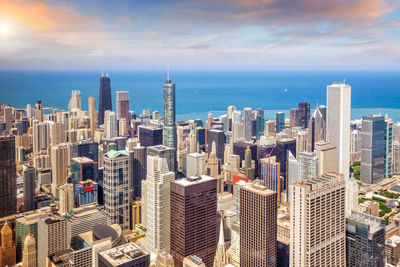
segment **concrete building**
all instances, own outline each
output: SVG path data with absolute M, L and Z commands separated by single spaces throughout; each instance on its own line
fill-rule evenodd
M 385 266 L 385 228 L 386 224 L 384 219 L 376 217 L 360 212 L 356 212 L 352 211 L 350 217 L 346 217 L 346 260 L 347 266 L 383 267 Z
M 125 118 L 128 123 L 129 119 L 129 92 L 127 91 L 117 91 L 116 94 L 116 99 L 117 113 L 118 119 L 120 119 Z
M 252 109 L 248 107 L 246 108 L 244 108 L 244 124 L 245 140 L 251 140 L 252 134 Z
M 384 177 L 387 178 L 391 177 L 393 173 L 393 155 L 392 151 L 393 133 L 393 121 L 391 118 L 385 117 L 384 140 L 385 147 L 384 166 Z
M 94 134 L 96 129 L 96 115 L 95 102 L 95 98 L 92 96 L 90 96 L 88 100 L 89 114 L 90 122 L 90 126 L 91 138 L 94 138 Z
M 175 266 L 173 258 L 169 253 L 165 252 L 162 252 L 157 254 L 156 262 L 156 266 L 159 267 L 173 267 Z
M 120 224 L 121 228 L 125 230 L 129 229 L 130 210 L 129 205 L 130 198 L 129 193 L 130 184 L 129 177 L 129 159 L 127 151 L 118 151 L 112 150 L 104 155 L 104 168 L 103 172 L 104 194 L 104 205 L 105 211 L 111 219 L 111 222 Z
M 396 267 L 399 265 L 400 257 L 400 236 L 396 235 L 395 235 L 391 237 L 387 239 L 386 238 L 385 244 L 386 264 L 387 267 Z
M 276 133 L 279 133 L 285 129 L 285 117 L 283 112 L 277 112 L 276 115 L 276 125 L 275 123 L 276 129 Z
M 337 152 L 335 147 L 326 142 L 317 142 L 315 145 L 315 152 L 316 156 L 318 159 L 318 176 L 331 172 L 336 172 L 338 171 L 336 158 Z
M 309 138 L 308 142 L 309 148 L 308 146 L 308 151 L 314 151 L 316 143 L 325 141 L 326 139 L 326 122 L 323 115 L 320 110 L 320 109 L 316 108 L 310 119 L 308 124 Z
M 171 182 L 175 180 L 175 173 L 168 170 L 167 159 L 153 156 L 147 156 L 147 200 L 146 198 L 147 205 L 147 218 L 146 222 L 147 232 L 146 236 L 147 242 L 147 246 L 152 252 L 157 253 L 160 251 L 170 252 L 170 232 L 171 228 L 170 217 L 170 190 Z
M 32 137 L 33 143 L 32 141 L 33 147 L 33 153 L 38 153 L 42 151 L 46 151 L 48 147 L 50 144 L 50 124 L 47 122 L 40 122 L 39 120 L 35 120 L 32 122 L 33 126 L 33 139 Z
M 99 252 L 98 261 L 98 267 L 124 267 L 128 266 L 137 267 L 146 266 L 150 266 L 150 253 L 145 250 L 135 243 L 129 242 L 129 243 L 113 248 Z
M 310 119 L 310 103 L 304 102 L 302 102 L 298 104 L 298 126 L 304 128 L 308 128 L 309 123 Z
M 270 157 L 264 158 L 260 160 L 261 173 L 261 177 L 260 177 L 263 182 L 264 186 L 266 186 L 268 190 L 269 189 L 276 192 L 277 194 L 277 204 L 279 205 L 280 201 L 281 189 L 280 184 L 281 186 L 280 167 L 280 163 L 276 161 L 276 156 L 272 156 Z
M 229 249 L 230 261 L 231 264 L 235 266 L 240 266 L 240 223 L 241 222 L 237 221 L 231 225 L 231 245 Z
M 326 121 L 327 125 L 327 140 L 329 143 L 337 148 L 337 152 L 338 172 L 343 174 L 346 179 L 349 177 L 350 147 L 350 131 L 351 97 L 351 86 L 343 83 L 334 83 L 334 84 L 327 86 L 327 117 Z
M 201 258 L 195 255 L 191 255 L 186 257 L 183 259 L 183 267 L 206 267 L 206 266 Z
M 384 135 L 385 123 L 384 116 L 376 115 L 371 115 L 367 116 L 364 116 L 362 122 L 362 130 L 361 139 L 362 143 L 361 160 L 361 181 L 370 184 L 378 183 L 380 181 L 384 179 L 384 166 L 385 148 Z
M 106 132 L 106 138 L 113 138 L 118 136 L 117 117 L 115 113 L 111 111 L 112 112 L 106 112 L 105 125 L 105 130 L 106 128 L 105 134 Z
M 176 172 L 177 168 L 176 156 L 175 149 L 173 148 L 162 145 L 156 145 L 158 146 L 153 146 L 147 147 L 147 156 L 159 156 L 159 157 L 167 159 L 168 166 L 168 170 Z
M 186 163 L 187 165 L 186 170 L 186 176 L 190 177 L 193 176 L 197 176 L 204 175 L 207 173 L 205 160 L 206 162 L 206 154 L 200 153 L 189 153 L 191 154 L 187 154 Z
M 14 136 L 0 136 L 0 218 L 14 214 L 17 212 L 17 201 L 16 176 L 15 141 Z
M 106 110 L 112 110 L 111 88 L 110 82 L 110 78 L 108 76 L 108 72 L 105 77 L 102 73 L 102 77 L 100 78 L 99 99 L 99 104 L 98 111 L 99 109 L 98 116 L 98 125 L 100 125 L 104 124 L 104 120 L 105 116 L 104 114 Z
M 142 126 L 142 125 L 138 127 L 138 131 L 139 141 L 142 146 L 147 147 L 151 146 L 162 145 L 163 141 L 163 129 L 161 128 L 156 127 L 152 126 Z
M 277 193 L 263 186 L 261 180 L 259 185 L 256 180 L 256 183 L 244 185 L 240 190 L 240 266 L 245 267 L 260 266 L 277 266 L 277 251 L 276 247 L 277 243 Z
M 400 174 L 400 141 L 396 140 L 394 140 L 392 144 L 392 148 L 393 154 L 392 156 L 393 174 L 397 174 L 396 175 Z
M 43 216 L 38 219 L 38 266 L 46 266 L 46 259 L 48 255 L 62 251 L 68 249 L 71 237 L 68 225 L 68 221 L 63 217 L 56 213 L 52 214 Z
M 342 175 L 332 174 L 325 174 L 320 177 L 306 180 L 292 185 L 290 205 L 290 266 L 295 267 L 330 266 L 345 266 L 346 262 L 345 241 L 345 183 Z
M 353 163 L 361 160 L 361 132 L 358 130 L 352 130 L 351 134 L 351 138 L 350 157 L 350 162 Z
M 60 202 L 59 203 L 59 211 L 62 215 L 70 211 L 75 207 L 74 202 L 74 185 L 70 183 L 67 183 L 58 187 L 60 188 L 58 188 Z
M 176 266 L 182 266 L 185 257 L 192 255 L 198 255 L 207 267 L 212 267 L 217 247 L 217 180 L 211 177 L 203 175 L 199 177 L 190 177 L 177 180 L 171 183 L 171 225 L 175 226 L 171 234 L 171 254 L 174 258 Z
M 52 177 L 52 190 L 53 194 L 55 194 L 58 187 L 65 184 L 67 181 L 69 161 L 69 150 L 67 145 L 65 144 L 60 144 L 51 148 L 51 155 Z

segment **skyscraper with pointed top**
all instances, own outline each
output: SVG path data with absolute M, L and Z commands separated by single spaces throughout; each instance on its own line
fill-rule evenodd
M 98 124 L 99 125 L 100 125 L 104 123 L 104 112 L 107 110 L 112 110 L 111 88 L 110 81 L 110 77 L 109 79 L 108 74 L 107 72 L 105 77 L 102 72 L 102 76 L 100 79 L 99 100 Z
M 214 264 L 213 267 L 223 267 L 229 264 L 227 254 L 225 241 L 224 230 L 224 224 L 223 222 L 224 216 L 222 211 L 221 216 L 220 227 L 219 234 L 219 238 L 216 253 L 214 260 Z
M 163 145 L 176 149 L 177 139 L 176 132 L 176 128 L 175 121 L 176 123 L 175 93 L 175 84 L 170 81 L 169 75 L 169 71 L 168 69 L 167 78 L 164 84 L 164 118 L 163 141 Z

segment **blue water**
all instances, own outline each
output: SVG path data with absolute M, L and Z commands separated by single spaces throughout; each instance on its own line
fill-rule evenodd
M 246 107 L 261 108 L 271 111 L 266 112 L 266 118 L 273 118 L 276 110 L 286 111 L 297 106 L 298 102 L 305 101 L 310 102 L 312 107 L 326 103 L 326 85 L 344 80 L 352 86 L 352 118 L 358 118 L 363 115 L 377 113 L 387 113 L 397 121 L 400 120 L 400 93 L 400 71 L 352 71 L 347 71 L 174 71 L 170 74 L 172 81 L 176 83 L 176 105 L 177 113 L 182 115 L 178 119 L 198 117 L 204 119 L 209 111 L 225 111 L 229 105 L 233 105 L 240 109 Z M 82 97 L 82 107 L 86 109 L 89 96 L 94 95 L 98 104 L 99 78 L 100 73 L 95 71 L 0 71 L 0 102 L 21 108 L 29 103 L 33 105 L 37 99 L 41 99 L 44 106 L 50 106 L 66 110 L 72 90 L 80 90 Z M 166 73 L 161 71 L 112 71 L 110 75 L 113 94 L 113 106 L 115 110 L 115 91 L 126 90 L 130 92 L 130 109 L 140 113 L 143 108 L 162 111 L 163 107 L 163 83 L 166 77 Z M 213 112 L 217 115 L 222 112 Z

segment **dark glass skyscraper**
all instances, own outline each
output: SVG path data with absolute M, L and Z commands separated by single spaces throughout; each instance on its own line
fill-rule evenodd
M 164 118 L 163 141 L 164 145 L 172 148 L 176 148 L 177 140 L 176 134 L 175 115 L 175 84 L 171 82 L 168 77 L 164 84 Z
M 310 119 L 310 104 L 306 102 L 300 102 L 298 108 L 298 125 L 303 128 L 308 128 L 308 124 Z
M 17 209 L 16 207 L 17 203 L 16 191 L 16 176 L 15 147 L 15 136 L 1 136 L 0 139 L 0 218 L 11 215 L 16 213 Z
M 110 79 L 107 74 L 107 76 L 102 76 L 100 79 L 99 103 L 98 121 L 98 125 L 100 125 L 104 123 L 104 112 L 107 110 L 112 110 L 112 106 L 111 91 Z

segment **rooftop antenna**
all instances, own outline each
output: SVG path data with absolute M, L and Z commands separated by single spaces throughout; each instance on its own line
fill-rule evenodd
M 169 64 L 167 67 L 167 80 L 170 80 L 169 75 L 170 77 L 169 73 L 170 69 L 169 71 Z
M 106 77 L 110 76 L 109 75 L 107 71 L 106 73 Z
M 102 72 L 101 76 L 104 77 L 104 74 L 103 67 L 102 65 L 101 70 L 102 71 L 101 74 Z

